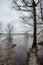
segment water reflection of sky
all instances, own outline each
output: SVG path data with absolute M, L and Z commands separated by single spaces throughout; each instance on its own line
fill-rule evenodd
M 25 64 L 27 59 L 27 55 L 28 55 L 28 58 L 30 53 L 29 52 L 29 48 L 31 48 L 32 42 L 31 38 L 29 39 L 28 37 L 28 41 L 26 37 L 25 39 L 25 36 L 18 36 L 20 37 L 16 36 L 18 38 L 13 39 L 13 44 L 17 44 L 17 46 L 16 47 L 12 49 L 12 53 L 13 65 L 15 64 L 15 65 L 19 64 L 20 65 L 24 65 Z M 8 44 L 7 40 L 3 41 L 5 42 L 2 42 L 3 53 L 5 57 L 6 55 L 6 54 L 10 53 L 8 52 L 10 51 L 6 50 L 5 49 Z M 39 48 L 38 53 L 38 57 L 43 57 L 43 46 L 38 46 L 38 50 Z M 28 53 L 29 54 L 27 54 L 27 53 Z

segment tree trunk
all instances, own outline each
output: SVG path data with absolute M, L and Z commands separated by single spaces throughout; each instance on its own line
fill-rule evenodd
M 37 46 L 36 42 L 37 43 L 36 30 L 37 32 L 36 27 L 36 8 L 34 0 L 33 1 L 32 5 L 33 3 L 33 11 L 34 15 L 33 13 L 34 19 L 34 34 L 32 35 L 34 35 L 33 39 L 33 43 L 32 48 L 36 48 Z

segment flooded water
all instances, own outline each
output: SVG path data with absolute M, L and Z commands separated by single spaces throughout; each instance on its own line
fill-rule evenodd
M 43 65 L 43 44 L 42 46 L 38 45 L 38 48 L 37 53 L 32 52 L 31 50 L 30 52 L 30 49 L 32 45 L 32 40 L 34 40 L 30 37 L 29 36 L 27 40 L 26 36 L 22 35 L 18 35 L 20 36 L 16 35 L 12 37 L 14 38 L 13 39 L 11 43 L 14 44 L 15 44 L 17 45 L 13 48 L 8 49 L 7 45 L 8 47 L 8 40 L 5 40 L 2 42 L 3 39 L 7 37 L 5 37 L 0 39 L 0 55 L 2 55 L 3 59 L 4 57 L 3 65 Z M 0 61 L 0 65 L 2 65 L 1 62 L 1 58 Z M 36 55 L 37 54 L 37 57 Z M 0 56 L 0 57 L 1 57 L 2 56 Z

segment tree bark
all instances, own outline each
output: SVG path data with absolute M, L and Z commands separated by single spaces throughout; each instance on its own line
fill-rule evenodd
M 33 1 L 32 6 L 33 4 L 33 9 L 34 15 L 33 13 L 34 19 L 34 34 L 32 35 L 34 35 L 33 39 L 33 43 L 32 48 L 36 48 L 37 46 L 36 42 L 37 44 L 37 39 L 36 32 L 37 30 L 36 29 L 37 25 L 36 27 L 36 8 L 34 0 Z

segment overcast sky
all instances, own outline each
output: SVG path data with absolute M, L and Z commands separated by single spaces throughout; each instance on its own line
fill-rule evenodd
M 25 25 L 22 23 L 20 21 L 18 12 L 13 9 L 10 8 L 10 6 L 11 2 L 8 0 L 0 0 L 0 21 L 3 22 L 3 23 L 5 27 L 6 23 L 10 22 L 14 23 L 14 27 L 16 28 L 16 32 L 21 32 L 27 29 L 24 28 Z M 27 27 L 28 27 L 28 26 L 27 25 Z

